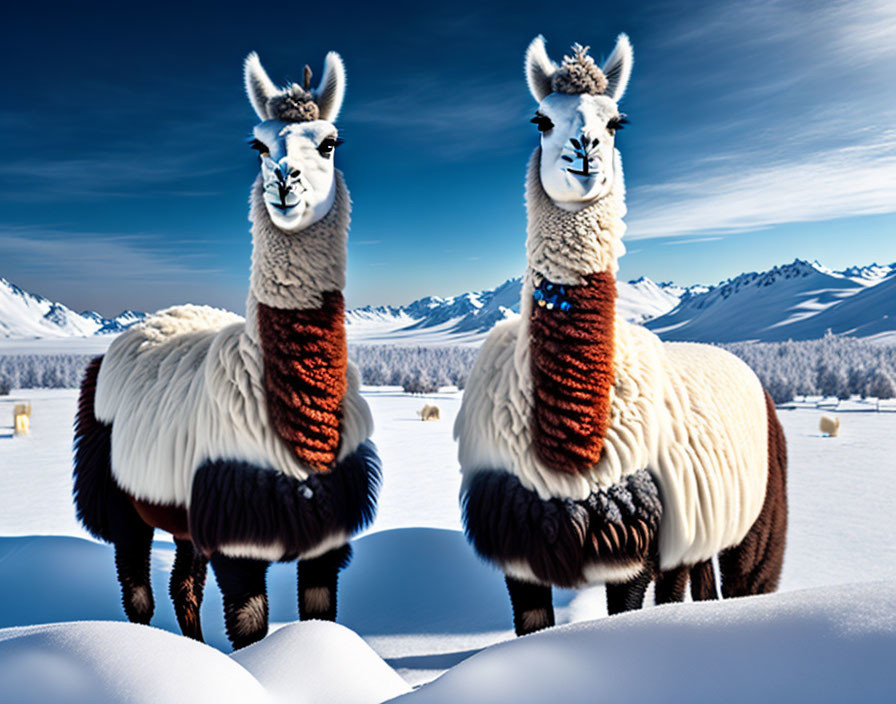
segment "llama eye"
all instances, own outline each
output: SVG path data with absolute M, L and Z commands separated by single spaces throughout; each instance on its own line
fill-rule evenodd
M 617 130 L 623 129 L 623 126 L 629 122 L 625 115 L 620 115 L 610 119 L 607 124 L 607 130 L 614 134 Z
M 323 140 L 318 149 L 319 153 L 324 157 L 328 157 L 332 154 L 333 150 L 344 142 L 344 139 L 331 137 Z
M 257 139 L 252 139 L 250 142 L 250 147 L 258 152 L 259 156 L 267 156 L 271 153 L 269 149 L 264 143 Z
M 554 127 L 554 123 L 547 116 L 538 113 L 529 121 L 536 125 L 538 130 L 543 133 L 550 131 Z

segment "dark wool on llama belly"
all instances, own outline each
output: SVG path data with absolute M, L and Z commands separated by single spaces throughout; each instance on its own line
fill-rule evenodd
M 583 500 L 557 499 L 543 500 L 534 492 L 525 488 L 516 476 L 506 471 L 479 471 L 471 477 L 463 495 L 463 516 L 467 537 L 480 556 L 499 565 L 526 565 L 536 580 L 561 587 L 575 587 L 591 581 L 587 574 L 589 568 L 623 568 L 644 565 L 655 549 L 655 537 L 663 512 L 659 489 L 652 475 L 645 470 L 640 470 L 607 489 L 595 492 Z
M 368 525 L 373 519 L 381 476 L 381 463 L 373 443 L 368 440 L 360 445 L 356 451 L 338 463 L 328 473 L 316 473 L 301 481 L 273 470 L 241 462 L 219 460 L 202 464 L 194 477 L 189 518 L 190 534 L 195 544 L 207 555 L 222 547 L 238 545 L 283 547 L 283 555 L 277 559 L 288 561 L 313 551 L 332 537 L 347 538 Z

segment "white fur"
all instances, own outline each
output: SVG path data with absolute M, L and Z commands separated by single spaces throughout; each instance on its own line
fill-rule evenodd
M 526 79 L 530 92 L 537 102 L 541 102 L 552 91 L 551 84 L 551 77 L 557 68 L 556 64 L 549 58 L 546 50 L 544 37 L 538 34 L 532 41 L 527 49 L 524 62 Z
M 323 303 L 323 292 L 344 289 L 347 257 L 347 234 L 350 221 L 350 198 L 341 173 L 336 169 L 334 176 L 335 192 L 332 206 L 326 216 L 297 233 L 283 232 L 271 219 L 264 203 L 261 179 L 257 179 L 253 187 L 250 205 L 253 243 L 250 291 L 256 300 L 269 306 L 288 309 L 317 308 Z M 250 316 L 255 312 L 251 300 L 247 310 Z
M 534 453 L 530 432 L 532 408 L 531 386 L 523 386 L 522 379 L 529 380 L 527 345 L 517 345 L 517 339 L 527 339 L 525 320 L 517 318 L 500 323 L 487 339 L 467 383 L 463 403 L 455 424 L 455 436 L 459 441 L 459 458 L 465 482 L 478 470 L 506 470 L 516 475 L 525 487 L 538 493 L 543 500 L 555 497 L 579 500 L 643 468 L 651 472 L 660 486 L 665 508 L 659 537 L 662 568 L 707 560 L 720 550 L 740 542 L 758 516 L 764 499 L 767 477 L 767 419 L 763 392 L 757 378 L 743 362 L 723 350 L 706 345 L 664 344 L 649 331 L 616 318 L 616 379 L 611 395 L 610 425 L 604 443 L 604 456 L 589 472 L 575 476 L 556 472 L 541 464 Z
M 263 200 L 270 218 L 279 230 L 290 234 L 298 232 L 323 218 L 330 210 L 335 196 L 334 155 L 320 153 L 320 145 L 327 139 L 335 139 L 339 136 L 334 124 L 321 120 L 293 123 L 274 120 L 267 120 L 254 127 L 254 137 L 268 147 L 268 153 L 261 156 L 261 175 L 263 191 Z M 281 209 L 281 184 L 286 184 L 286 193 L 283 199 L 288 209 Z
M 111 472 L 122 489 L 140 500 L 189 508 L 194 474 L 204 462 L 219 460 L 241 461 L 280 472 L 303 481 L 311 472 L 274 430 L 268 412 L 257 312 L 258 303 L 281 309 L 319 309 L 325 292 L 340 291 L 345 287 L 346 247 L 351 204 L 341 173 L 333 167 L 333 154 L 326 158 L 316 152 L 321 140 L 336 134 L 332 123 L 320 119 L 291 124 L 269 119 L 268 101 L 280 93 L 270 80 L 253 52 L 245 61 L 246 91 L 262 123 L 254 133 L 269 149 L 250 196 L 253 243 L 252 266 L 245 318 L 206 306 L 187 305 L 160 311 L 120 335 L 110 346 L 100 367 L 95 396 L 96 419 L 112 425 Z M 373 433 L 370 409 L 360 394 L 360 373 L 350 362 L 346 372 L 347 391 L 343 399 L 338 460 L 344 459 Z M 331 52 L 327 57 L 323 79 L 315 97 L 327 118 L 335 120 L 344 96 L 345 72 L 340 57 Z M 299 202 L 314 217 L 281 218 L 271 203 L 269 185 L 277 170 L 297 192 L 295 212 L 300 213 Z M 221 550 L 230 556 L 273 560 L 282 558 L 284 547 L 276 541 L 270 544 L 232 544 Z M 346 534 L 330 536 L 308 553 L 312 557 L 345 543 Z
M 272 82 L 265 71 L 256 52 L 251 52 L 247 57 L 244 63 L 244 79 L 246 92 L 252 106 L 260 120 L 267 120 L 270 116 L 267 109 L 267 101 L 279 92 L 278 88 Z
M 341 57 L 337 52 L 331 51 L 326 55 L 324 65 L 324 72 L 318 88 L 313 92 L 320 111 L 320 119 L 330 122 L 335 122 L 343 104 L 346 86 L 346 73 L 344 63 Z
M 237 316 L 204 306 L 185 306 L 161 311 L 123 333 L 112 343 L 101 365 L 96 392 L 96 418 L 112 425 L 112 472 L 123 489 L 139 499 L 188 507 L 194 473 L 205 461 L 221 459 L 243 461 L 274 469 L 299 480 L 307 478 L 309 471 L 275 432 L 269 420 L 263 380 L 263 358 L 255 336 Z M 351 363 L 347 373 L 348 390 L 343 402 L 342 438 L 339 460 L 347 456 L 372 434 L 373 424 L 368 406 L 360 395 L 360 374 Z
M 620 583 L 632 579 L 643 571 L 644 565 L 640 561 L 622 565 L 589 564 L 584 567 L 584 580 L 579 586 L 593 584 Z M 506 561 L 499 564 L 503 572 L 507 575 L 521 581 L 538 584 L 550 585 L 537 577 L 527 561 Z
M 623 198 L 615 192 L 577 212 L 568 212 L 554 205 L 541 186 L 536 153 L 530 163 L 527 191 L 529 265 L 522 290 L 521 315 L 497 324 L 483 345 L 468 381 L 454 431 L 465 485 L 478 470 L 504 470 L 515 474 L 524 486 L 545 499 L 554 497 L 580 500 L 643 468 L 651 472 L 660 486 L 664 508 L 660 534 L 660 561 L 663 569 L 704 560 L 742 540 L 758 516 L 764 501 L 768 467 L 767 415 L 763 390 L 756 376 L 742 361 L 721 349 L 704 345 L 663 343 L 652 333 L 617 316 L 614 334 L 615 381 L 610 393 L 610 422 L 601 459 L 591 470 L 577 476 L 555 471 L 541 464 L 534 451 L 530 433 L 533 403 L 528 325 L 534 285 L 542 275 L 558 283 L 578 284 L 586 274 L 617 270 L 616 258 L 621 250 Z M 622 188 L 621 173 L 615 187 Z
M 318 89 L 309 94 L 296 84 L 279 90 L 268 77 L 256 53 L 251 52 L 244 63 L 244 77 L 247 95 L 262 122 L 254 128 L 254 138 L 266 148 L 260 152 L 264 202 L 270 218 L 277 228 L 287 233 L 299 232 L 324 217 L 332 204 L 335 190 L 334 177 L 334 156 L 331 149 L 323 149 L 326 140 L 335 140 L 338 136 L 334 122 L 341 108 L 346 87 L 345 68 L 341 58 L 336 52 L 329 52 L 326 57 L 322 79 Z M 284 122 L 274 117 L 283 116 L 276 109 L 272 111 L 270 100 L 275 97 L 292 96 L 301 95 L 316 106 L 317 119 L 295 122 Z
M 553 127 L 541 133 L 541 179 L 544 190 L 560 208 L 573 211 L 583 208 L 613 191 L 617 174 L 621 180 L 621 161 L 614 147 L 615 133 L 607 127 L 612 119 L 620 117 L 618 103 L 626 90 L 633 64 L 633 50 L 626 34 L 620 34 L 615 47 L 602 69 L 609 84 L 602 95 L 554 93 L 551 87 L 551 76 L 558 70 L 547 54 L 543 37 L 537 36 L 526 51 L 525 73 L 530 92 L 539 104 L 537 113 L 553 122 Z
M 633 51 L 629 38 L 624 32 L 617 36 L 617 41 L 613 51 L 604 64 L 602 69 L 608 81 L 608 85 L 605 93 L 611 100 L 618 102 L 623 97 L 629 82 L 634 62 Z

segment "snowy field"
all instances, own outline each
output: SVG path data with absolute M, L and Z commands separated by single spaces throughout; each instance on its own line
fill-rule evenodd
M 894 701 L 896 689 L 888 673 L 896 653 L 896 459 L 896 414 L 863 411 L 861 403 L 823 412 L 841 416 L 841 436 L 824 438 L 817 428 L 822 411 L 807 407 L 779 411 L 789 443 L 790 532 L 780 595 L 718 603 L 671 605 L 607 620 L 602 588 L 554 592 L 559 624 L 574 624 L 523 639 L 513 639 L 510 610 L 501 575 L 476 559 L 460 532 L 456 451 L 450 432 L 461 397 L 455 392 L 412 397 L 390 388 L 370 388 L 365 393 L 374 413 L 385 478 L 376 523 L 355 542 L 355 558 L 340 580 L 339 624 L 296 623 L 295 564 L 274 565 L 268 575 L 273 633 L 262 642 L 231 657 L 223 629 L 220 597 L 211 575 L 202 612 L 208 647 L 179 637 L 166 589 L 174 548 L 165 534 L 158 534 L 153 559 L 156 629 L 124 624 L 110 547 L 91 541 L 75 521 L 70 494 L 70 445 L 76 390 L 20 390 L 0 400 L 0 630 L 0 692 L 31 692 L 34 701 L 385 701 L 448 672 L 409 696 L 426 702 L 719 700 Z M 12 403 L 28 399 L 33 404 L 31 436 L 12 438 Z M 415 414 L 427 402 L 440 406 L 443 420 L 423 423 Z

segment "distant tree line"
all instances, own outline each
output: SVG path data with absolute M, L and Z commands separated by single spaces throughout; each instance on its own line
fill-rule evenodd
M 828 335 L 821 339 L 805 341 L 732 343 L 720 345 L 745 361 L 756 373 L 777 404 L 803 396 L 821 396 L 845 399 L 852 395 L 883 399 L 896 398 L 896 346 L 879 346 L 860 339 Z M 349 357 L 359 366 L 364 384 L 376 386 L 399 386 L 409 393 L 432 393 L 445 386 L 453 385 L 462 389 L 478 352 L 478 348 L 457 346 L 411 347 L 391 345 L 349 345 Z M 18 355 L 0 355 L 0 388 L 69 388 L 78 386 L 85 367 L 93 355 Z
M 444 386 L 454 385 L 462 389 L 478 353 L 478 348 L 457 346 L 441 347 L 407 347 L 391 345 L 349 345 L 349 357 L 359 366 L 364 384 L 378 386 L 401 386 L 407 393 L 431 393 Z
M 0 388 L 5 386 L 11 389 L 20 388 L 71 388 L 79 386 L 86 366 L 97 355 L 83 354 L 15 354 L 13 355 L 0 355 Z
M 755 372 L 776 403 L 783 403 L 802 396 L 820 396 L 846 399 L 852 395 L 882 399 L 896 398 L 896 346 L 880 346 L 859 339 L 828 334 L 823 338 L 814 340 L 759 343 L 729 343 L 721 346 L 743 359 Z

